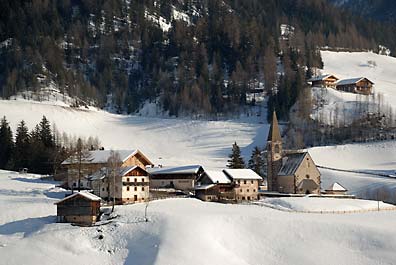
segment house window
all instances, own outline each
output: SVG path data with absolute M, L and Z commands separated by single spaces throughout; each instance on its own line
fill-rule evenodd
M 256 192 L 255 188 L 254 190 L 253 188 L 253 192 Z
M 241 188 L 240 190 L 241 194 L 243 192 Z
M 126 190 L 129 191 L 130 189 L 130 187 L 128 185 Z
M 77 186 L 75 182 L 73 184 L 74 187 Z
M 249 197 L 248 195 L 247 200 L 250 200 L 250 196 Z
M 142 191 L 146 190 L 144 188 L 144 187 L 142 187 Z
M 247 184 L 247 182 L 248 181 L 244 180 L 244 184 Z
M 127 182 L 130 182 L 130 178 L 127 178 Z
M 102 187 L 102 191 L 105 191 L 104 187 L 103 189 Z
M 247 189 L 247 192 L 249 192 L 249 189 Z
M 144 182 L 144 178 L 142 178 L 142 182 Z
M 251 184 L 254 184 L 254 182 L 255 181 L 251 180 Z
M 104 179 L 102 179 L 102 183 L 104 183 Z
M 134 187 L 134 191 L 137 191 L 137 187 Z
M 245 200 L 245 197 L 243 195 L 242 200 Z
M 137 182 L 137 178 L 136 179 L 135 177 L 134 182 Z

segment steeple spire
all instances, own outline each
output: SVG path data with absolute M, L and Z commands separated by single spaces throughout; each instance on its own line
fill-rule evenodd
M 273 113 L 273 116 L 272 121 L 268 135 L 268 137 L 267 141 L 276 142 L 281 142 L 282 140 L 280 133 L 278 122 L 275 110 Z

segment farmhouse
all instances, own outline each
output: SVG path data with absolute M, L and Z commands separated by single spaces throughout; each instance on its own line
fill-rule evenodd
M 156 189 L 171 188 L 183 191 L 188 192 L 194 191 L 195 184 L 197 179 L 203 174 L 204 170 L 200 165 L 190 165 L 186 166 L 172 167 L 167 167 L 147 168 L 150 176 L 150 189 Z
M 200 176 L 200 177 L 197 181 L 197 185 L 195 188 L 195 193 L 196 197 L 204 201 L 234 201 L 235 199 L 234 184 L 233 186 L 232 182 L 223 171 L 206 171 Z
M 67 222 L 83 224 L 90 224 L 95 223 L 99 219 L 100 213 L 100 206 L 101 198 L 97 197 L 97 196 L 87 192 L 77 192 L 55 203 L 57 206 L 57 218 L 58 222 Z
M 311 82 L 313 87 L 325 87 L 336 88 L 336 83 L 340 79 L 333 75 L 327 74 L 325 75 L 320 75 L 312 78 L 307 81 L 310 82 Z
M 115 174 L 110 173 L 108 168 L 103 168 L 99 170 L 92 175 L 88 177 L 93 193 L 105 200 L 110 201 L 114 198 L 117 204 L 126 204 L 140 202 L 145 202 L 149 200 L 149 179 L 148 172 L 139 166 L 127 166 L 119 169 L 119 172 Z
M 320 194 L 320 186 L 321 184 L 320 173 L 314 162 L 308 152 L 290 151 L 292 152 L 283 152 L 282 147 L 282 141 L 276 115 L 274 111 L 272 121 L 267 141 L 267 169 L 268 191 L 298 194 Z
M 64 161 L 63 160 L 62 164 L 67 170 L 67 185 L 70 189 L 74 189 L 78 188 L 80 181 L 80 188 L 89 188 L 82 184 L 82 180 L 84 180 L 86 176 L 91 175 L 102 168 L 107 167 L 109 157 L 111 156 L 111 150 L 97 150 L 93 151 L 89 151 L 85 152 L 81 155 L 81 159 L 78 158 L 78 155 L 74 154 Z M 142 168 L 146 168 L 146 166 L 151 166 L 154 164 L 139 150 L 114 150 L 114 152 L 118 153 L 122 162 L 121 167 L 135 166 L 139 166 Z
M 372 94 L 373 87 L 374 83 L 368 79 L 363 77 L 359 77 L 359 78 L 346 79 L 338 81 L 336 87 L 337 90 L 354 93 L 368 95 Z
M 226 175 L 231 181 L 234 187 L 235 198 L 237 202 L 255 200 L 259 199 L 258 194 L 259 190 L 259 186 L 263 179 L 256 173 L 250 169 L 226 169 L 222 171 L 226 174 Z

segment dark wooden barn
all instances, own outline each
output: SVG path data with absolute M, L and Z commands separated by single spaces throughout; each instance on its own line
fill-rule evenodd
M 87 192 L 77 192 L 55 203 L 57 206 L 57 222 L 68 222 L 72 223 L 85 224 L 87 225 L 95 223 L 99 219 L 100 211 L 100 206 L 101 198 L 97 196 Z

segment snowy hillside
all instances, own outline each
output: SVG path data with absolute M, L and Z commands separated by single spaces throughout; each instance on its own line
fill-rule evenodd
M 211 121 L 183 119 L 152 118 L 136 116 L 116 115 L 103 111 L 91 109 L 76 109 L 64 106 L 59 106 L 19 100 L 0 100 L 0 116 L 6 116 L 14 132 L 18 122 L 24 119 L 30 129 L 39 122 L 44 114 L 51 123 L 55 123 L 58 130 L 75 136 L 90 137 L 98 137 L 106 149 L 139 149 L 157 164 L 169 165 L 192 164 L 201 164 L 209 168 L 223 168 L 226 164 L 232 145 L 235 141 L 241 146 L 243 154 L 248 158 L 255 145 L 264 146 L 268 129 L 268 124 L 262 124 L 261 120 L 265 119 L 263 115 L 259 117 L 253 115 L 244 118 L 226 121 Z
M 356 77 L 366 77 L 375 83 L 374 86 L 374 92 L 382 94 L 386 103 L 396 107 L 396 58 L 384 55 L 380 55 L 370 52 L 341 52 L 321 51 L 322 59 L 324 63 L 324 67 L 323 72 L 333 74 L 342 79 Z
M 253 205 L 229 205 L 202 202 L 195 199 L 172 199 L 150 202 L 148 209 L 149 222 L 143 222 L 144 204 L 115 207 L 119 217 L 109 224 L 96 227 L 82 228 L 68 224 L 55 223 L 56 208 L 53 204 L 57 199 L 64 196 L 64 191 L 54 188 L 54 183 L 42 181 L 36 176 L 0 171 L 0 250 L 1 264 L 13 265 L 18 264 L 132 264 L 140 265 L 223 264 L 348 264 L 352 265 L 379 264 L 394 264 L 396 260 L 394 253 L 396 245 L 395 211 L 373 212 L 354 214 L 312 214 L 283 212 L 266 207 Z M 338 209 L 345 209 L 343 202 L 335 200 L 327 203 Z M 298 202 L 301 207 L 308 206 L 310 198 L 305 198 Z

